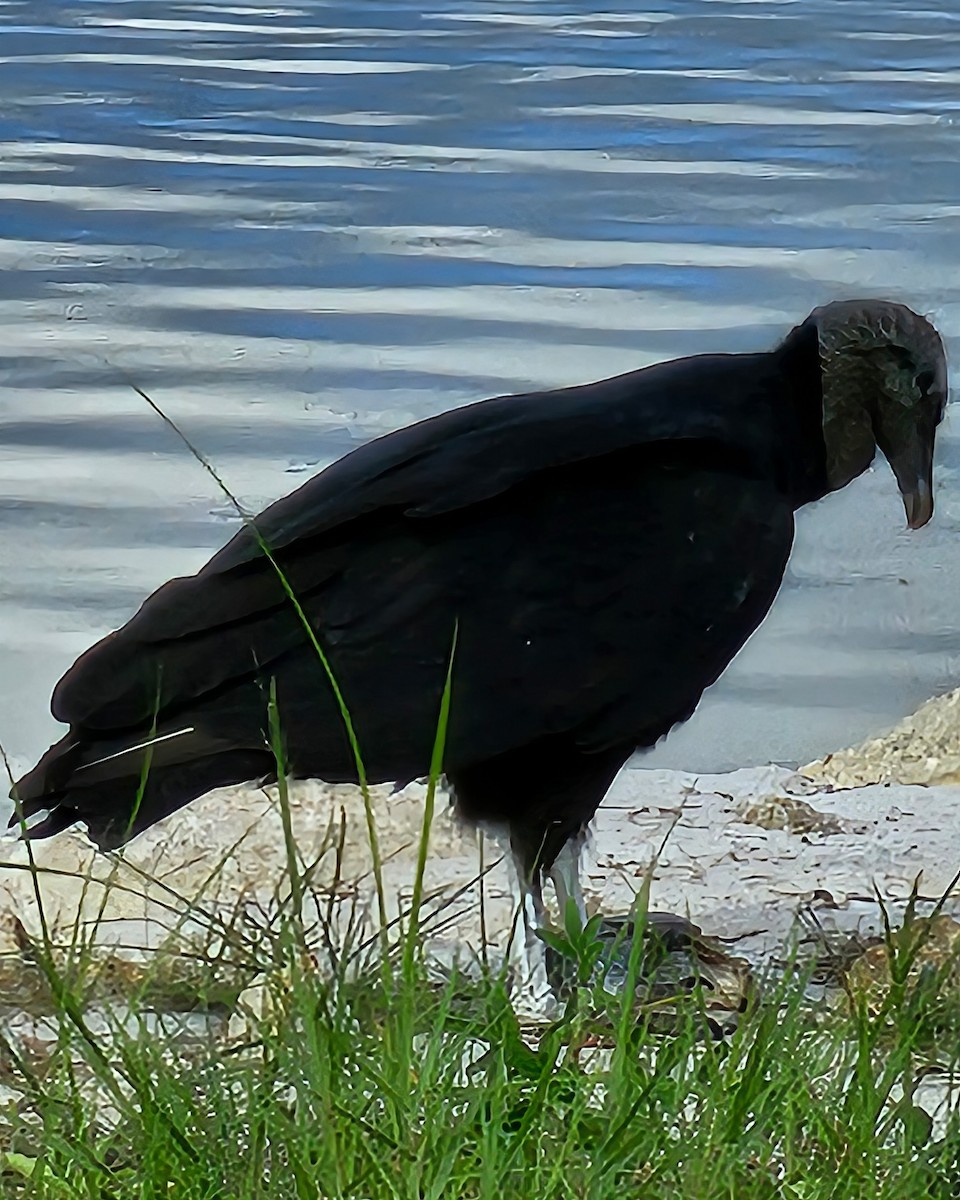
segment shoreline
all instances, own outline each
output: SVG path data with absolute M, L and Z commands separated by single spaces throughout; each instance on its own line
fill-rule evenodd
M 887 735 L 794 771 L 772 766 L 709 775 L 632 766 L 623 769 L 597 814 L 582 866 L 589 907 L 610 916 L 627 912 L 648 870 L 651 874 L 650 910 L 685 915 L 707 934 L 731 940 L 733 950 L 757 965 L 787 947 L 802 912 L 826 931 L 867 936 L 883 927 L 877 893 L 896 922 L 919 875 L 921 898 L 937 901 L 960 868 L 960 689 L 929 702 Z M 191 929 L 190 904 L 226 915 L 250 907 L 267 913 L 281 892 L 287 868 L 276 790 L 247 786 L 212 792 L 135 839 L 120 858 L 101 854 L 76 830 L 32 844 L 52 932 L 71 929 L 78 911 L 88 920 L 101 913 L 95 941 L 122 947 L 125 956 L 160 945 L 176 921 L 168 908 L 175 893 L 185 929 Z M 442 932 L 424 931 L 428 952 L 437 957 L 501 953 L 513 914 L 511 879 L 498 844 L 458 825 L 439 791 L 425 876 L 428 909 L 442 907 Z M 301 857 L 311 863 L 310 896 L 352 921 L 371 920 L 376 908 L 362 799 L 357 788 L 304 781 L 290 785 L 292 820 Z M 410 898 L 426 788 L 415 783 L 393 795 L 387 786 L 371 789 L 380 845 L 388 912 L 394 917 Z M 32 936 L 41 930 L 25 844 L 7 837 L 0 844 L 0 952 L 14 952 L 11 913 Z M 488 947 L 480 945 L 481 892 Z M 111 884 L 106 901 L 96 880 Z

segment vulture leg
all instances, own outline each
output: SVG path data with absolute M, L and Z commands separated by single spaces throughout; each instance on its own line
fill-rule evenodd
M 564 843 L 548 872 L 554 887 L 557 900 L 561 925 L 564 923 L 569 900 L 573 900 L 582 926 L 587 922 L 587 914 L 580 873 L 583 844 L 583 834 L 575 834 Z
M 513 920 L 507 954 L 510 971 L 511 1002 L 517 1016 L 538 1022 L 551 1019 L 556 1007 L 556 999 L 547 977 L 545 947 L 537 932 L 545 923 L 540 872 L 528 873 L 520 859 L 514 856 L 512 860 L 515 874 L 515 894 L 519 896 L 519 904 Z
M 518 914 L 512 930 L 508 956 L 513 978 L 511 998 L 518 1015 L 549 1016 L 557 1003 L 547 980 L 545 946 L 536 931 L 546 923 L 542 897 L 542 879 L 548 873 L 556 890 L 563 920 L 567 897 L 573 899 L 582 918 L 586 918 L 578 870 L 585 829 L 622 765 L 630 757 L 633 745 L 616 746 L 592 753 L 580 750 L 566 738 L 554 738 L 473 766 L 448 768 L 447 775 L 455 797 L 455 807 L 463 819 L 482 823 L 487 829 L 507 828 L 516 876 Z

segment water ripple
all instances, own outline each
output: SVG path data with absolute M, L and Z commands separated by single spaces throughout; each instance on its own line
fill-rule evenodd
M 0 0 L 0 551 L 0 682 L 0 735 L 22 760 L 38 752 L 55 730 L 43 717 L 50 686 L 75 652 L 130 613 L 144 590 L 197 565 L 227 532 L 220 495 L 129 387 L 132 380 L 158 396 L 254 507 L 366 438 L 440 409 L 498 391 L 584 381 L 677 354 L 767 346 L 814 304 L 839 293 L 891 293 L 934 315 L 950 342 L 960 333 L 960 192 L 955 144 L 957 15 L 946 7 L 918 13 L 890 0 L 843 6 L 832 0 L 666 0 L 656 9 L 584 10 L 568 0 L 387 2 L 259 5 L 194 0 L 163 10 L 149 0 Z M 872 731 L 881 708 L 892 720 L 949 679 L 960 645 L 928 631 L 956 628 L 948 527 L 901 539 L 896 495 L 881 469 L 802 519 L 793 574 L 775 612 L 690 727 L 667 745 L 674 761 L 690 767 L 818 753 Z M 960 511 L 960 441 L 944 436 L 941 512 Z M 808 681 L 812 672 L 849 701 L 824 723 Z M 912 655 L 888 631 L 906 621 L 918 634 Z M 912 587 L 868 587 L 894 572 Z M 836 636 L 856 649 L 838 656 Z

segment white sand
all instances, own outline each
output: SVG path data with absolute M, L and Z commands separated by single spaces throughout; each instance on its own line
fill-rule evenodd
M 609 913 L 625 911 L 653 860 L 651 907 L 688 915 L 708 933 L 736 939 L 735 950 L 757 961 L 785 945 L 803 909 L 826 927 L 873 932 L 880 925 L 876 892 L 897 912 L 920 875 L 922 896 L 935 900 L 960 868 L 960 727 L 957 692 L 928 705 L 889 737 L 807 768 L 802 775 L 775 766 L 707 776 L 634 768 L 622 772 L 596 819 L 585 871 L 590 902 Z M 82 881 L 114 879 L 96 938 L 136 946 L 156 944 L 176 920 L 167 909 L 171 892 L 228 913 L 241 904 L 267 912 L 284 886 L 285 852 L 276 799 L 251 786 L 214 793 L 151 829 L 127 848 L 122 862 L 97 852 L 75 831 L 35 845 L 48 920 L 58 929 L 69 929 L 78 910 L 91 920 L 101 908 L 102 888 Z M 356 789 L 306 783 L 293 786 L 295 833 L 304 860 L 319 859 L 312 881 L 317 895 L 328 902 L 334 873 L 332 846 L 343 820 L 345 850 L 333 908 L 345 919 L 358 909 L 373 914 L 374 896 L 362 803 Z M 480 953 L 480 850 L 477 836 L 458 827 L 440 795 L 432 831 L 426 882 L 431 910 L 444 899 L 452 902 L 438 920 L 460 913 L 457 922 L 437 933 L 428 920 L 427 937 L 434 951 L 446 957 L 454 948 Z M 413 784 L 397 796 L 375 788 L 374 803 L 391 915 L 410 898 L 425 789 Z M 0 843 L 0 910 L 16 913 L 28 929 L 37 930 L 39 921 L 25 845 L 10 840 Z M 485 915 L 491 943 L 501 949 L 512 914 L 510 876 L 501 861 L 483 879 Z M 498 845 L 486 841 L 486 864 L 502 857 Z M 162 883 L 145 884 L 143 871 Z
M 805 769 L 804 776 L 775 766 L 707 776 L 639 768 L 622 772 L 597 816 L 586 868 L 588 903 L 610 914 L 624 911 L 649 870 L 652 909 L 689 915 L 705 932 L 730 940 L 730 951 L 761 965 L 782 952 L 807 917 L 824 929 L 871 934 L 881 929 L 878 894 L 896 921 L 918 877 L 922 908 L 942 895 L 960 866 L 960 793 L 955 764 L 960 759 L 957 693 L 929 704 L 890 736 Z M 221 915 L 231 922 L 242 911 L 254 937 L 285 891 L 285 850 L 276 798 L 252 787 L 215 792 L 136 839 L 119 859 L 97 853 L 82 835 L 72 831 L 34 847 L 45 912 L 55 935 L 66 937 L 80 911 L 96 943 L 112 946 L 113 979 L 122 985 L 120 961 L 164 940 L 171 929 L 200 933 Z M 372 933 L 375 906 L 362 802 L 355 789 L 304 783 L 292 790 L 293 825 L 302 857 L 316 863 L 306 915 L 315 920 L 319 904 L 335 934 L 344 934 L 360 913 Z M 427 948 L 440 962 L 482 952 L 479 837 L 458 827 L 444 801 L 435 813 L 426 876 Z M 414 784 L 397 796 L 376 788 L 373 799 L 391 916 L 409 900 L 426 789 Z M 40 920 L 25 844 L 0 841 L 0 955 L 15 988 L 22 974 L 14 917 L 34 936 Z M 512 914 L 511 880 L 501 860 L 484 876 L 482 907 L 493 955 L 500 958 Z M 949 1080 L 934 1078 L 913 1098 L 934 1117 L 935 1137 L 943 1135 L 953 1095 Z M 56 1041 L 56 1028 L 23 1012 L 11 1025 L 40 1043 Z M 263 1000 L 254 976 L 243 975 L 241 1008 L 231 1020 L 243 1028 L 242 1010 Z M 343 852 L 336 880 L 333 847 L 342 837 Z M 874 777 L 885 781 L 861 787 L 833 786 Z M 488 865 L 498 849 L 488 844 Z M 192 904 L 175 903 L 176 893 Z

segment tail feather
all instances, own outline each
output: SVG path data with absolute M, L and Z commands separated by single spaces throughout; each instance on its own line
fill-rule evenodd
M 13 787 L 12 794 L 18 810 L 10 825 L 45 812 L 45 818 L 29 827 L 26 835 L 31 838 L 49 837 L 76 823 L 84 824 L 91 839 L 102 849 L 115 849 L 140 832 L 214 788 L 275 776 L 275 760 L 268 747 L 233 748 L 193 728 L 144 739 L 126 739 L 126 746 L 117 746 L 118 739 L 87 739 L 75 729 L 48 750 L 36 767 Z
M 55 795 L 66 785 L 83 752 L 83 744 L 79 736 L 72 730 L 46 751 L 35 767 L 18 781 L 11 790 L 10 795 L 15 802 L 19 811 L 9 824 L 14 824 L 20 815 L 30 817 L 47 806 L 42 799 L 48 795 Z

